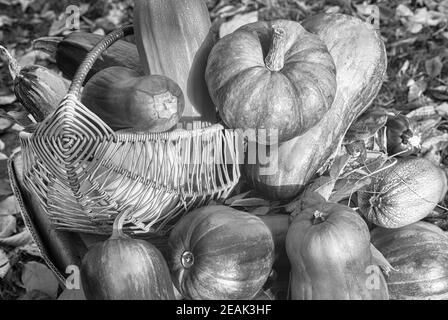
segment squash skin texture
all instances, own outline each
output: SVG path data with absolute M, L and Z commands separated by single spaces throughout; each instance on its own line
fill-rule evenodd
M 173 283 L 186 300 L 245 300 L 254 298 L 266 282 L 271 271 L 274 260 L 274 242 L 269 228 L 256 216 L 224 206 L 207 206 L 194 211 L 183 217 L 174 228 L 169 239 L 170 252 L 168 262 L 171 272 Z M 186 252 L 192 252 L 195 261 L 187 268 L 183 262 L 183 257 Z
M 209 57 L 205 77 L 213 101 L 218 108 L 223 121 L 232 129 L 274 129 L 278 130 L 278 140 L 284 142 L 304 133 L 319 122 L 332 105 L 336 90 L 336 72 L 334 62 L 325 45 L 317 36 L 306 31 L 299 23 L 285 20 L 278 20 L 270 22 L 258 22 L 246 25 L 220 40 L 214 47 Z M 273 65 L 269 63 L 271 50 L 279 55 L 281 70 L 272 70 Z M 280 29 L 285 33 L 279 37 L 275 31 Z M 281 38 L 278 43 L 274 49 L 274 40 Z
M 180 87 L 169 78 L 161 76 L 142 76 L 135 71 L 124 67 L 112 67 L 95 74 L 85 87 L 82 96 L 82 103 L 102 119 L 115 131 L 129 129 L 137 131 L 160 132 L 166 131 L 174 127 L 181 118 L 184 107 L 184 98 Z
M 445 196 L 447 189 L 447 180 L 444 171 L 436 166 L 428 160 L 421 158 L 407 158 L 399 161 L 396 165 L 374 176 L 370 185 L 358 192 L 358 203 L 361 213 L 365 216 L 367 220 L 381 227 L 388 228 L 399 228 L 416 222 L 424 218 L 433 211 L 437 204 Z
M 216 111 L 208 92 L 204 77 L 205 70 L 208 56 L 214 44 L 215 36 L 210 30 L 211 23 L 207 7 L 203 0 L 136 0 L 134 8 L 134 23 L 136 43 L 145 74 L 163 75 L 168 77 L 179 84 L 185 97 L 185 105 L 184 118 L 200 119 L 205 122 L 216 123 Z
M 429 223 L 420 221 L 414 224 L 398 229 L 393 229 L 375 228 L 372 232 L 372 242 L 375 246 L 386 258 L 396 270 L 390 273 L 387 279 L 391 300 L 444 300 L 448 299 L 448 237 L 441 229 Z
M 287 254 L 290 260 L 292 269 L 291 276 L 291 296 L 293 300 L 385 300 L 389 299 L 386 283 L 382 273 L 378 270 L 375 287 L 368 288 L 370 274 L 369 267 L 375 266 L 370 249 L 370 237 L 367 225 L 352 209 L 338 204 L 324 204 L 320 206 L 311 205 L 306 207 L 293 221 L 288 231 L 286 243 Z M 323 214 L 325 221 L 315 224 L 315 213 L 317 209 Z
M 51 55 L 56 61 L 58 68 L 66 78 L 71 80 L 89 52 L 93 49 L 95 45 L 103 39 L 103 36 L 86 32 L 73 32 L 57 41 L 52 38 L 40 38 L 33 42 L 34 49 L 41 50 Z M 104 69 L 114 66 L 126 67 L 136 71 L 141 72 L 141 66 L 137 48 L 135 44 L 122 40 L 118 40 L 102 53 L 101 56 L 92 67 L 86 78 L 86 82 L 95 74 Z
M 96 245 L 84 256 L 81 272 L 81 277 L 84 291 L 88 300 L 173 300 L 175 299 L 171 280 L 168 267 L 162 255 L 154 246 L 143 240 L 125 239 L 110 239 L 102 243 Z
M 267 159 L 268 166 L 259 163 L 245 165 L 245 173 L 247 180 L 251 182 L 254 187 L 267 197 L 274 199 L 290 199 L 298 195 L 309 181 L 336 151 L 342 141 L 345 134 L 353 121 L 368 108 L 378 93 L 385 77 L 387 66 L 387 58 L 384 44 L 373 27 L 357 18 L 340 14 L 321 14 L 310 18 L 302 23 L 306 30 L 318 35 L 326 45 L 336 65 L 337 83 L 336 97 L 330 109 L 319 123 L 304 134 L 277 146 L 273 146 L 268 150 Z M 273 175 L 264 175 L 263 170 L 267 167 L 278 167 Z
M 55 110 L 56 110 L 60 103 L 67 93 L 68 87 L 62 78 L 52 72 L 44 67 L 35 65 L 24 67 L 19 74 L 14 80 L 14 93 L 18 99 L 23 105 L 33 116 L 38 122 L 42 121 Z

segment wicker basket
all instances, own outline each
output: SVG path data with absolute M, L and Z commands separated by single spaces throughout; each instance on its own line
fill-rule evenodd
M 98 117 L 84 106 L 79 100 L 82 85 L 89 71 L 100 54 L 116 41 L 134 32 L 131 25 L 110 33 L 89 53 L 74 78 L 68 93 L 56 111 L 39 124 L 33 133 L 20 134 L 24 166 L 24 178 L 28 191 L 37 195 L 51 222 L 57 229 L 96 234 L 109 234 L 114 219 L 119 212 L 129 211 L 126 231 L 136 233 L 150 233 L 160 236 L 167 234 L 177 217 L 198 206 L 206 205 L 209 201 L 227 197 L 239 180 L 240 139 L 235 131 L 226 130 L 219 124 L 195 130 L 180 130 L 164 133 L 115 133 Z

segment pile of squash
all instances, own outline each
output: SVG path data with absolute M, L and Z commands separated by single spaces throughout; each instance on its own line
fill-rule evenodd
M 81 274 L 87 299 L 272 299 L 270 288 L 282 286 L 281 279 L 287 278 L 283 290 L 290 299 L 448 299 L 448 236 L 439 228 L 421 220 L 431 213 L 448 192 L 445 171 L 414 153 L 418 151 L 409 141 L 413 134 L 406 117 L 399 116 L 388 121 L 388 151 L 398 159 L 395 165 L 374 174 L 372 182 L 357 192 L 357 209 L 331 201 L 317 190 L 307 188 L 318 172 L 340 149 L 347 130 L 370 106 L 385 79 L 387 60 L 384 44 L 373 26 L 357 18 L 340 14 L 321 14 L 300 22 L 281 20 L 248 24 L 219 40 L 203 0 L 135 0 L 135 44 L 121 40 L 105 52 L 90 74 L 84 88 L 82 102 L 101 117 L 112 129 L 159 132 L 173 129 L 180 120 L 197 120 L 211 124 L 220 121 L 229 129 L 253 130 L 257 132 L 255 143 L 268 153 L 244 164 L 245 182 L 266 200 L 292 202 L 292 210 L 278 214 L 270 213 L 259 216 L 221 204 L 202 207 L 182 216 L 170 234 L 167 249 L 162 251 L 148 241 L 133 239 L 121 232 L 127 216 L 123 213 L 116 219 L 112 238 L 95 246 L 84 256 Z M 71 78 L 82 58 L 98 39 L 88 34 L 71 35 L 54 45 L 53 52 L 66 77 Z M 273 174 L 265 174 L 265 169 L 273 165 L 277 168 Z M 76 48 L 79 53 L 70 57 L 70 48 Z M 24 103 L 42 105 L 42 100 Z M 45 39 L 36 42 L 45 48 Z

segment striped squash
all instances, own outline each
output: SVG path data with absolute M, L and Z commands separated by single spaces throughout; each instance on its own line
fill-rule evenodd
M 447 191 L 447 180 L 444 171 L 428 160 L 421 158 L 408 158 L 401 160 L 394 166 L 381 172 L 373 177 L 371 184 L 358 192 L 358 199 L 360 210 L 367 219 L 378 226 L 388 228 L 399 228 L 416 222 L 424 218 L 433 211 L 439 201 L 443 199 Z
M 391 272 L 387 278 L 387 282 L 389 290 L 390 298 L 394 300 L 435 300 L 448 299 L 448 236 L 439 228 L 427 222 L 417 222 L 417 223 L 398 229 L 375 228 L 371 234 L 372 243 L 385 257 L 396 270 Z
M 173 229 L 169 239 L 169 245 L 170 251 L 168 260 L 174 285 L 187 300 L 248 300 L 254 298 L 260 291 L 267 280 L 272 269 L 274 258 L 274 241 L 270 230 L 261 219 L 253 215 L 224 206 L 207 206 L 194 211 L 184 216 Z

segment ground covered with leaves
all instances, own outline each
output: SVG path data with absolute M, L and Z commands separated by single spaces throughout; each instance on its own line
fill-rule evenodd
M 243 24 L 259 19 L 268 20 L 283 18 L 300 21 L 306 17 L 321 12 L 340 12 L 358 16 L 363 19 L 374 19 L 378 26 L 388 51 L 388 77 L 373 107 L 386 109 L 390 112 L 407 114 L 417 123 L 416 132 L 422 139 L 422 153 L 436 163 L 448 164 L 448 0 L 395 0 L 389 1 L 309 0 L 206 0 L 212 19 L 224 19 L 220 32 L 225 35 Z M 45 265 L 20 216 L 18 205 L 10 187 L 6 168 L 9 157 L 20 148 L 18 136 L 24 124 L 31 121 L 24 109 L 16 100 L 13 91 L 13 83 L 6 63 L 0 60 L 0 299 L 56 299 L 60 293 L 56 279 Z M 67 6 L 76 5 L 80 11 L 80 26 L 82 30 L 104 35 L 120 25 L 132 21 L 133 0 L 102 0 L 98 1 L 62 0 L 0 0 L 0 44 L 5 46 L 17 58 L 20 65 L 40 64 L 59 72 L 49 56 L 32 50 L 32 41 L 43 36 L 58 36 L 66 34 Z M 379 12 L 372 12 L 372 3 L 379 8 Z

